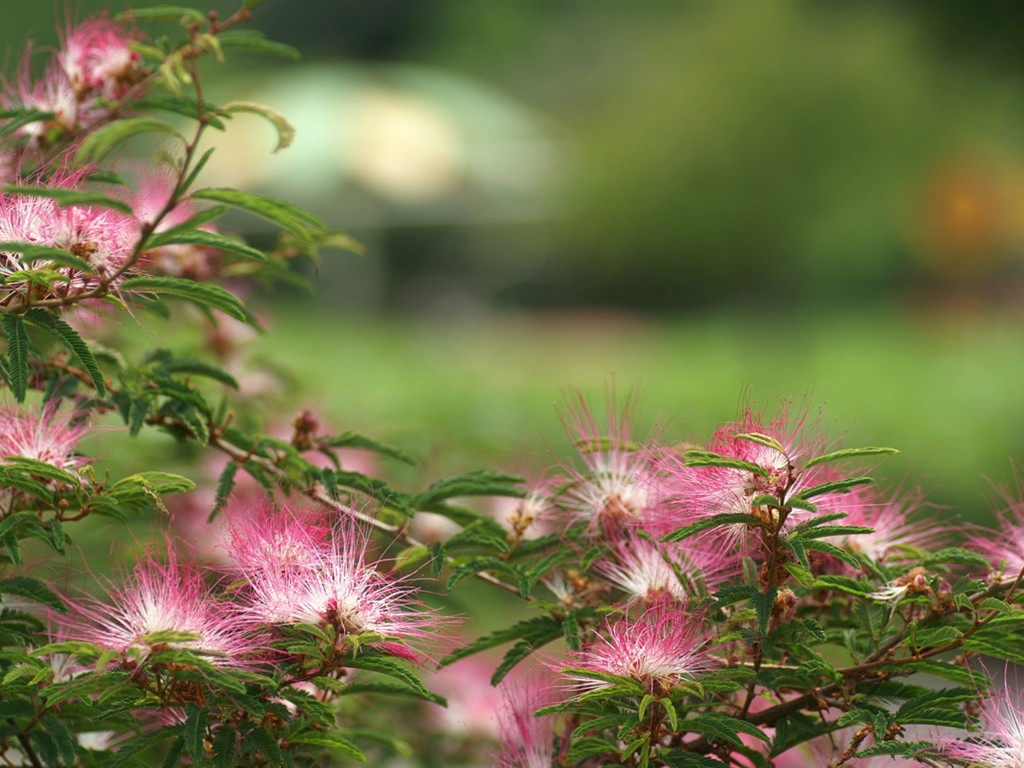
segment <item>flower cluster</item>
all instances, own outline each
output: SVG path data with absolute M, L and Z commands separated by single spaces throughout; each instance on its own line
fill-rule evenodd
M 106 18 L 93 18 L 81 24 L 67 24 L 63 33 L 60 48 L 51 58 L 38 79 L 33 79 L 31 55 L 27 52 L 17 75 L 0 96 L 3 107 L 37 110 L 40 116 L 21 126 L 18 131 L 32 150 L 46 149 L 82 132 L 99 126 L 118 115 L 119 102 L 144 80 L 146 73 L 132 44 L 137 34 L 121 24 Z

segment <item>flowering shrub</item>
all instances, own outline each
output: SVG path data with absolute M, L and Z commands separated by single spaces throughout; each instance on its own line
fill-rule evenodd
M 38 77 L 29 53 L 4 88 L 0 130 L 0 325 L 4 338 L 0 416 L 0 764 L 24 766 L 314 766 L 332 759 L 390 765 L 506 767 L 903 765 L 1024 766 L 1024 709 L 1019 692 L 995 684 L 987 669 L 1024 661 L 1022 504 L 1003 510 L 998 531 L 957 532 L 926 514 L 919 493 L 877 491 L 862 469 L 892 449 L 834 447 L 803 412 L 747 413 L 717 430 L 704 446 L 671 444 L 634 434 L 630 410 L 596 420 L 582 397 L 567 410 L 579 455 L 536 483 L 484 470 L 435 481 L 417 492 L 397 489 L 368 457 L 408 462 L 405 453 L 359 433 L 324 434 L 314 414 L 302 412 L 282 434 L 261 421 L 260 394 L 245 396 L 228 365 L 237 362 L 242 324 L 256 324 L 237 291 L 240 278 L 293 279 L 287 263 L 351 241 L 285 201 L 232 189 L 202 187 L 202 140 L 242 110 L 267 116 L 286 147 L 292 134 L 282 116 L 248 101 L 217 106 L 204 99 L 198 61 L 242 50 L 290 56 L 295 52 L 243 29 L 252 2 L 226 18 L 166 6 L 68 25 Z M 42 563 L 68 551 L 67 525 L 98 516 L 124 520 L 176 508 L 178 523 L 163 540 L 98 583 L 43 578 Z M 155 470 L 115 477 L 81 446 L 104 420 L 122 422 L 122 439 L 153 431 L 222 458 L 206 496 L 186 477 Z M 207 355 L 123 346 L 106 320 L 120 312 L 145 325 L 154 313 L 203 328 Z M 458 601 L 471 579 L 492 591 L 501 625 L 476 640 L 459 636 Z M 219 221 L 230 209 L 260 217 L 280 229 L 279 243 L 265 252 L 222 230 Z M 515 499 L 502 519 L 471 508 L 468 497 Z M 144 24 L 180 20 L 181 39 L 149 39 Z M 505 654 L 481 666 L 477 659 L 506 644 Z

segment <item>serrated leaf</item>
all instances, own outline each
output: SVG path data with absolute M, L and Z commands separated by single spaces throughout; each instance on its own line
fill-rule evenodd
M 255 321 L 238 298 L 219 286 L 175 277 L 131 277 L 121 283 L 121 292 L 126 293 L 150 293 L 163 297 L 167 296 L 182 299 L 204 307 L 214 308 L 237 320 L 254 325 Z
M 874 591 L 872 585 L 863 583 L 848 577 L 836 575 L 824 575 L 817 578 L 812 585 L 812 589 L 827 589 L 857 596 L 862 597 Z
M 4 314 L 0 319 L 8 343 L 7 360 L 8 383 L 15 398 L 20 403 L 24 401 L 26 395 L 29 372 L 28 367 L 29 343 L 24 321 L 20 316 L 12 314 Z
M 295 134 L 294 126 L 279 112 L 263 104 L 247 101 L 234 101 L 222 106 L 222 112 L 231 114 L 240 112 L 255 114 L 263 118 L 273 126 L 277 134 L 277 144 L 271 152 L 275 153 L 288 147 L 294 142 Z M 256 41 L 269 46 L 277 45 L 264 40 Z
M 743 743 L 738 734 L 742 733 L 770 743 L 770 738 L 755 726 L 743 720 L 719 712 L 707 712 L 696 717 L 688 718 L 679 723 L 682 732 L 699 732 L 714 741 L 729 743 L 739 746 Z
M 893 455 L 901 453 L 897 449 L 886 447 L 863 447 L 839 450 L 813 458 L 804 464 L 804 468 L 807 469 L 820 464 L 852 458 L 883 455 Z
M 55 200 L 60 207 L 83 206 L 107 208 L 129 215 L 133 214 L 131 206 L 123 200 L 100 193 L 66 188 L 7 184 L 1 188 L 4 194 L 46 198 Z
M 375 672 L 398 680 L 411 689 L 420 697 L 429 701 L 443 700 L 428 690 L 407 664 L 392 656 L 364 651 L 357 656 L 346 660 L 346 666 Z
M 15 109 L 5 109 L 0 112 L 0 119 L 7 120 L 0 129 L 0 137 L 8 135 L 22 127 L 37 122 L 45 122 L 55 119 L 56 115 L 52 112 L 32 109 L 17 108 Z
M 186 21 L 198 23 L 202 23 L 206 21 L 205 15 L 195 9 L 186 7 L 170 5 L 160 5 L 144 8 L 133 8 L 119 13 L 114 17 L 119 21 L 135 21 L 139 20 L 154 21 Z
M 991 563 L 983 556 L 970 550 L 960 547 L 946 547 L 928 555 L 921 561 L 920 566 L 927 568 L 933 565 L 944 564 L 964 565 L 987 569 L 992 569 Z
M 754 463 L 704 450 L 689 450 L 684 455 L 684 462 L 687 467 L 717 467 L 744 470 L 763 477 L 768 477 L 770 473 L 767 469 Z
M 438 662 L 440 666 L 446 666 L 466 657 L 498 645 L 521 638 L 529 638 L 538 642 L 546 638 L 553 640 L 562 634 L 561 626 L 559 622 L 550 616 L 540 616 L 517 622 L 510 627 L 495 631 L 470 643 L 464 647 L 456 650 Z
M 173 128 L 163 121 L 150 117 L 136 117 L 132 118 L 122 118 L 89 132 L 79 146 L 75 156 L 75 162 L 80 165 L 97 164 L 119 145 L 132 137 L 148 133 L 158 133 L 173 136 L 184 143 L 184 138 Z
M 267 39 L 257 30 L 231 30 L 217 34 L 220 45 L 225 49 L 231 49 L 260 54 L 265 54 L 296 61 L 301 58 L 300 52 L 292 46 Z
M 1002 600 L 992 597 L 987 597 L 981 601 L 977 607 L 980 610 L 989 610 L 997 612 L 999 614 L 1005 614 L 1012 613 L 1013 609 L 1009 604 Z
M 935 752 L 935 743 L 924 741 L 885 740 L 877 743 L 870 747 L 856 753 L 857 758 L 887 755 L 912 757 L 922 752 Z
M 433 483 L 424 491 L 412 499 L 412 507 L 430 512 L 442 502 L 452 498 L 470 496 L 499 496 L 522 497 L 524 493 L 521 485 L 523 478 L 505 473 L 482 470 L 477 470 L 453 477 L 440 480 Z
M 313 233 L 322 233 L 328 230 L 327 226 L 318 218 L 286 201 L 266 196 L 224 188 L 207 188 L 193 192 L 192 199 L 207 200 L 224 204 L 247 212 L 265 219 L 301 238 L 308 238 Z
M 728 514 L 715 515 L 677 529 L 663 537 L 661 541 L 670 542 L 676 542 L 681 541 L 699 532 L 727 525 L 736 525 L 743 524 L 757 527 L 761 525 L 761 520 L 751 514 L 737 513 L 726 513 Z
M 847 492 L 852 488 L 859 485 L 869 484 L 873 482 L 872 478 L 864 476 L 826 482 L 800 492 L 793 498 L 801 500 L 805 500 L 828 493 L 843 493 Z
M 21 576 L 14 576 L 0 580 L 0 594 L 15 595 L 46 606 L 51 609 L 61 613 L 66 613 L 68 609 L 63 599 L 41 582 L 33 578 Z
M 388 456 L 402 462 L 414 466 L 417 461 L 402 450 L 352 431 L 347 431 L 337 435 L 327 436 L 318 438 L 318 444 L 331 448 L 345 447 L 350 448 L 363 449 Z
M 233 768 L 237 765 L 236 761 L 237 743 L 237 735 L 233 728 L 227 725 L 220 725 L 214 733 L 212 741 L 213 757 L 213 762 L 216 768 Z
M 227 502 L 235 483 L 235 477 L 240 465 L 234 461 L 229 461 L 219 476 L 216 492 L 214 506 L 207 519 L 208 523 L 212 522 L 220 511 L 223 509 Z
M 361 762 L 366 762 L 365 756 L 357 746 L 350 741 L 336 734 L 329 735 L 305 735 L 289 738 L 289 743 L 296 744 L 321 747 L 341 752 Z
M 272 765 L 277 765 L 283 762 L 281 750 L 277 738 L 262 726 L 258 726 L 247 733 L 247 738 L 255 744 L 258 750 L 267 760 Z
M 206 710 L 194 705 L 187 705 L 185 709 L 186 718 L 182 728 L 182 736 L 187 753 L 197 762 L 202 762 L 205 757 L 205 743 L 208 720 L 208 714 Z
M 379 680 L 359 681 L 347 685 L 343 685 L 339 691 L 340 695 L 378 694 L 385 695 L 394 695 L 414 698 L 431 702 L 443 706 L 447 705 L 446 699 L 442 696 L 429 692 L 425 696 L 422 690 L 418 690 L 401 683 Z
M 223 121 L 216 117 L 217 107 L 204 101 L 202 112 L 196 99 L 183 96 L 159 95 L 151 95 L 133 101 L 133 106 L 137 111 L 154 110 L 162 110 L 197 120 L 202 117 L 210 126 L 223 131 L 226 127 Z
M 753 433 L 743 433 L 735 435 L 735 439 L 752 442 L 777 451 L 782 454 L 786 453 L 785 449 L 777 439 L 770 435 L 763 433 L 751 432 Z
M 145 246 L 147 250 L 154 249 L 169 245 L 183 244 L 201 246 L 229 253 L 234 253 L 259 262 L 264 263 L 269 260 L 266 254 L 240 240 L 217 233 L 201 229 L 185 228 L 174 228 L 174 229 L 156 233 L 146 240 Z
M 54 247 L 18 241 L 2 241 L 0 245 L 0 253 L 19 253 L 22 257 L 21 261 L 22 265 L 32 266 L 36 261 L 46 261 L 70 267 L 85 273 L 92 273 L 95 269 L 86 261 L 68 251 Z
M 103 397 L 106 393 L 104 378 L 95 357 L 82 337 L 66 322 L 49 311 L 33 307 L 26 312 L 26 318 L 37 325 L 44 327 L 55 335 L 81 365 L 88 375 L 99 396 Z
M 758 630 L 760 635 L 766 634 L 777 594 L 777 588 L 773 586 L 766 593 L 756 592 L 751 596 L 751 601 L 757 615 L 758 621 Z

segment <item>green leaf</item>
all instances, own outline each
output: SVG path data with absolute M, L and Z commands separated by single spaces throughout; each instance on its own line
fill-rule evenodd
M 763 477 L 769 477 L 769 471 L 759 465 L 735 458 L 724 456 L 714 452 L 702 450 L 691 450 L 684 453 L 686 467 L 718 467 L 744 470 Z
M 69 267 L 87 273 L 93 273 L 93 267 L 86 261 L 68 251 L 50 246 L 33 244 L 20 241 L 5 241 L 0 243 L 0 253 L 18 253 L 22 255 L 22 264 L 31 265 L 38 261 L 47 261 Z
M 797 499 L 804 500 L 828 493 L 844 493 L 853 487 L 860 485 L 872 483 L 873 479 L 865 476 L 827 482 L 802 491 L 794 497 Z
M 170 5 L 159 5 L 145 8 L 133 8 L 119 13 L 114 17 L 119 21 L 136 21 L 140 20 L 151 21 L 175 21 L 203 23 L 207 20 L 204 14 L 192 8 Z
M 658 756 L 668 768 L 722 768 L 723 764 L 721 761 L 712 759 L 702 755 L 676 750 L 671 751 L 665 750 Z
M 240 112 L 251 113 L 262 117 L 273 126 L 277 134 L 277 143 L 272 152 L 276 153 L 288 147 L 294 142 L 295 130 L 289 121 L 280 113 L 265 105 L 259 103 L 246 101 L 233 101 L 223 106 L 222 112 L 231 114 Z
M 152 95 L 132 101 L 134 108 L 141 111 L 152 109 L 161 110 L 198 120 L 202 116 L 210 126 L 222 131 L 227 126 L 216 116 L 217 108 L 207 102 L 203 104 L 203 111 L 199 110 L 199 104 L 196 99 L 183 96 L 159 95 Z
M 926 556 L 921 562 L 921 566 L 927 568 L 934 565 L 943 564 L 963 565 L 991 570 L 992 566 L 988 559 L 977 553 L 961 547 L 946 547 Z
M 695 717 L 686 719 L 680 722 L 680 731 L 685 732 L 697 732 L 706 736 L 710 739 L 722 743 L 729 743 L 739 746 L 744 742 L 738 737 L 740 733 L 755 737 L 767 743 L 771 742 L 770 738 L 755 726 L 743 720 L 718 712 L 708 712 Z
M 345 666 L 375 672 L 398 680 L 411 689 L 421 698 L 430 701 L 443 701 L 443 698 L 436 695 L 429 691 L 406 663 L 390 655 L 364 650 L 356 656 L 345 661 Z
M 850 458 L 883 455 L 893 455 L 901 453 L 897 449 L 886 447 L 863 447 L 859 448 L 843 449 L 816 457 L 803 464 L 805 469 L 828 462 L 833 462 Z
M 289 738 L 289 743 L 311 746 L 321 747 L 341 752 L 361 762 L 366 762 L 365 756 L 354 743 L 336 734 L 329 735 L 306 735 Z
M 229 461 L 221 473 L 219 477 L 217 486 L 214 506 L 207 519 L 208 523 L 212 522 L 219 512 L 223 509 L 227 502 L 235 483 L 235 477 L 240 465 L 234 461 Z
M 404 463 L 415 466 L 416 462 L 414 458 L 399 449 L 352 431 L 347 431 L 340 434 L 318 438 L 317 443 L 331 449 L 343 447 L 369 450 L 379 454 L 388 456 Z
M 823 538 L 838 536 L 846 536 L 868 534 L 874 532 L 874 529 L 866 526 L 836 526 L 825 525 L 805 530 L 791 537 L 803 540 Z
M 158 133 L 172 135 L 184 143 L 184 138 L 166 122 L 150 117 L 135 117 L 133 118 L 123 118 L 91 131 L 81 143 L 75 155 L 75 164 L 86 165 L 98 163 L 120 144 L 132 137 L 147 133 Z
M 770 435 L 763 433 L 744 433 L 735 435 L 735 439 L 742 440 L 755 443 L 775 450 L 782 454 L 786 453 L 785 449 L 779 441 Z
M 709 517 L 675 530 L 661 539 L 667 542 L 678 542 L 703 531 L 728 525 L 736 525 L 743 524 L 756 527 L 761 526 L 761 520 L 751 514 L 737 513 L 728 513 Z
M 262 263 L 267 262 L 268 258 L 266 254 L 240 240 L 220 234 L 201 229 L 183 228 L 176 228 L 162 232 L 156 233 L 146 240 L 145 246 L 147 250 L 174 244 L 182 244 L 202 246 L 230 253 L 234 253 Z
M 13 576 L 0 581 L 0 594 L 15 595 L 44 605 L 51 609 L 61 613 L 67 613 L 67 608 L 64 600 L 41 582 L 33 578 L 21 576 Z
M 446 499 L 469 496 L 499 496 L 520 497 L 524 495 L 521 487 L 522 477 L 492 471 L 478 470 L 450 478 L 440 480 L 433 483 L 424 491 L 413 498 L 412 505 L 419 510 L 430 511 Z
M 218 39 L 222 48 L 275 56 L 291 60 L 298 60 L 302 57 L 298 50 L 288 45 L 266 39 L 260 31 L 250 30 L 232 30 L 218 34 Z
M 37 308 L 31 308 L 26 314 L 26 318 L 37 325 L 44 327 L 57 337 L 78 361 L 89 377 L 99 396 L 104 396 L 106 392 L 104 378 L 95 357 L 84 340 L 69 324 L 49 311 Z
M 56 115 L 52 112 L 48 112 L 32 109 L 6 109 L 0 111 L 0 118 L 7 121 L 0 129 L 0 137 L 8 135 L 26 125 L 37 122 L 46 122 L 55 119 Z
M 466 545 L 475 546 L 481 546 L 496 550 L 505 554 L 509 549 L 508 534 L 495 520 L 487 518 L 481 518 L 454 535 L 446 542 L 447 548 L 451 549 Z
M 439 662 L 440 666 L 446 666 L 471 655 L 507 642 L 521 638 L 525 638 L 539 643 L 548 639 L 553 640 L 562 634 L 561 626 L 559 622 L 550 616 L 545 615 L 520 621 L 510 627 L 492 632 L 451 653 Z
M 48 187 L 28 185 L 16 185 L 8 184 L 0 188 L 4 194 L 47 198 L 55 200 L 60 207 L 79 206 L 92 206 L 112 209 L 128 215 L 133 215 L 132 207 L 123 200 L 95 192 L 55 187 Z
M 217 285 L 172 277 L 131 277 L 121 284 L 122 293 L 149 293 L 183 299 L 203 307 L 210 307 L 221 311 L 235 319 L 254 325 L 255 321 L 238 298 Z
M 824 575 L 817 578 L 812 585 L 812 589 L 827 589 L 857 596 L 862 597 L 874 591 L 873 586 L 848 577 L 836 575 Z
M 247 738 L 255 744 L 257 748 L 263 755 L 271 765 L 278 765 L 283 763 L 282 754 L 277 738 L 262 726 L 258 726 L 250 731 Z
M 773 586 L 769 589 L 767 593 L 756 592 L 751 596 L 751 600 L 757 614 L 758 620 L 758 630 L 760 635 L 766 634 L 777 594 L 777 588 Z
M 887 755 L 913 757 L 919 753 L 926 752 L 935 753 L 935 743 L 926 741 L 905 741 L 893 739 L 879 742 L 868 748 L 857 752 L 856 758 Z
M 234 729 L 227 725 L 220 725 L 214 732 L 212 741 L 213 755 L 213 762 L 216 768 L 232 768 L 236 767 L 237 735 Z
M 208 719 L 207 711 L 195 705 L 186 705 L 186 720 L 182 727 L 182 735 L 187 752 L 196 762 L 202 762 L 205 757 L 205 743 Z
M 327 231 L 327 226 L 318 218 L 286 201 L 266 196 L 224 188 L 206 188 L 192 193 L 192 199 L 207 200 L 222 203 L 265 219 L 301 238 L 309 238 L 312 233 L 322 233 Z
M 171 473 L 156 471 L 148 471 L 127 476 L 113 485 L 110 491 L 114 491 L 124 486 L 131 485 L 142 485 L 156 493 L 163 495 L 188 492 L 195 489 L 196 485 L 193 481 L 183 476 Z
M 5 314 L 0 318 L 8 343 L 8 383 L 16 400 L 20 403 L 24 401 L 26 395 L 29 372 L 28 367 L 29 343 L 24 321 L 20 316 L 12 314 Z
M 359 681 L 342 687 L 339 695 L 378 694 L 404 696 L 432 702 L 443 706 L 447 706 L 446 698 L 428 691 L 425 696 L 422 689 L 413 688 L 403 683 L 398 683 L 381 680 L 372 680 L 370 681 Z

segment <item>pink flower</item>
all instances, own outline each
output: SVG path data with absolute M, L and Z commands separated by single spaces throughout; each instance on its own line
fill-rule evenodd
M 916 559 L 915 551 L 932 549 L 941 546 L 949 531 L 949 527 L 930 520 L 913 518 L 922 505 L 920 493 L 898 493 L 886 498 L 870 487 L 857 487 L 835 505 L 835 511 L 846 511 L 848 516 L 835 524 L 870 527 L 874 530 L 870 533 L 852 534 L 835 539 L 834 543 L 850 551 L 864 554 L 873 561 L 890 565 L 906 563 Z
M 8 456 L 19 456 L 45 462 L 62 469 L 73 469 L 85 463 L 86 459 L 76 454 L 77 444 L 89 431 L 89 426 L 82 420 L 74 420 L 73 414 L 52 405 L 39 408 L 22 408 L 11 406 L 0 408 L 0 463 Z
M 550 768 L 558 754 L 559 747 L 555 729 L 556 716 L 535 716 L 534 711 L 557 702 L 555 687 L 537 672 L 521 681 L 505 683 L 502 687 L 503 706 L 498 713 L 500 748 L 498 759 L 498 768 Z
M 276 509 L 265 501 L 253 508 L 232 504 L 223 512 L 227 533 L 224 545 L 238 571 L 244 573 L 268 569 L 307 569 L 315 567 L 328 547 L 331 529 L 310 512 L 297 513 L 287 509 Z
M 117 100 L 126 95 L 131 86 L 138 82 L 142 74 L 139 54 L 130 48 L 134 35 L 125 30 L 121 24 L 108 18 L 92 18 L 75 27 L 70 26 L 64 31 L 61 49 L 56 58 L 68 82 L 77 93 L 85 95 L 90 92 L 107 100 Z
M 40 81 L 33 81 L 31 71 L 31 47 L 26 51 L 14 83 L 7 83 L 0 101 L 6 107 L 32 109 L 52 114 L 53 118 L 29 123 L 17 128 L 17 134 L 26 137 L 30 146 L 36 148 L 45 147 L 54 133 L 70 134 L 79 128 L 82 115 L 82 106 L 75 91 L 59 67 L 47 66 Z
M 55 200 L 44 197 L 18 194 L 0 194 L 0 241 L 14 241 L 66 250 L 89 264 L 91 269 L 87 273 L 72 267 L 60 266 L 56 269 L 65 276 L 65 280 L 56 282 L 51 289 L 57 296 L 83 292 L 98 285 L 102 280 L 117 283 L 110 278 L 123 268 L 133 253 L 137 238 L 137 226 L 132 218 L 114 210 L 89 206 L 60 206 Z M 9 277 L 20 271 L 55 266 L 46 259 L 29 259 L 16 252 L 0 252 L 0 275 Z M 49 180 L 48 186 L 73 190 L 81 185 L 81 174 L 64 173 Z M 33 283 L 15 278 L 5 282 L 6 289 L 28 292 Z
M 172 550 L 165 564 L 148 555 L 141 560 L 122 584 L 108 587 L 106 603 L 89 595 L 77 600 L 68 600 L 69 614 L 57 617 L 59 635 L 65 639 L 83 640 L 125 654 L 135 650 L 146 652 L 162 647 L 195 651 L 217 665 L 239 665 L 256 650 L 258 642 L 233 608 L 214 599 L 198 569 L 179 562 Z M 165 641 L 150 636 L 163 632 L 188 633 L 189 639 Z
M 299 522 L 261 528 L 254 526 L 248 536 L 230 538 L 231 555 L 249 584 L 242 611 L 250 620 L 268 624 L 308 623 L 323 626 L 330 624 L 342 635 L 370 633 L 401 642 L 437 638 L 443 620 L 416 600 L 413 587 L 406 580 L 381 573 L 378 562 L 367 561 L 368 533 L 358 528 L 351 519 L 344 518 L 333 528 L 331 540 L 317 545 L 317 533 L 301 534 Z M 282 531 L 286 531 L 291 544 L 299 554 L 282 559 L 274 549 L 280 546 Z
M 582 472 L 572 468 L 567 469 L 569 484 L 560 500 L 573 519 L 588 521 L 590 533 L 619 529 L 624 525 L 644 523 L 649 509 L 657 499 L 658 493 L 646 451 L 632 439 L 632 404 L 628 402 L 621 416 L 610 405 L 607 417 L 607 430 L 599 429 L 582 395 L 569 409 L 566 431 L 575 436 L 575 444 L 585 467 Z M 614 403 L 613 395 L 609 395 L 609 401 Z
M 597 573 L 625 593 L 629 600 L 651 600 L 667 598 L 683 603 L 689 594 L 697 594 L 700 588 L 713 587 L 738 572 L 739 560 L 724 553 L 706 551 L 693 547 L 690 541 L 673 544 L 650 541 L 636 537 L 620 539 L 611 548 L 612 559 L 600 561 L 595 567 Z
M 634 618 L 624 617 L 607 623 L 603 634 L 597 636 L 588 647 L 570 654 L 568 667 L 629 678 L 641 682 L 651 693 L 659 693 L 681 682 L 692 680 L 716 666 L 719 660 L 710 653 L 710 635 L 700 614 L 688 613 L 671 604 L 657 603 Z M 608 682 L 569 669 L 566 673 L 581 694 L 609 686 Z
M 683 456 L 665 456 L 658 464 L 666 476 L 664 487 L 667 498 L 649 527 L 654 533 L 663 534 L 711 516 L 727 514 L 747 514 L 760 518 L 770 525 L 776 525 L 778 512 L 763 503 L 753 503 L 759 497 L 772 497 L 784 501 L 816 485 L 835 478 L 827 464 L 804 469 L 802 463 L 821 452 L 823 440 L 805 431 L 806 413 L 792 419 L 784 406 L 779 414 L 767 421 L 748 409 L 741 420 L 723 425 L 715 433 L 707 445 L 707 451 L 726 458 L 758 466 L 758 471 L 737 467 L 689 465 Z M 748 525 L 739 523 L 714 529 L 699 538 L 710 543 L 705 546 L 725 551 L 744 550 L 754 544 L 750 539 Z M 840 494 L 824 494 L 811 499 L 822 514 L 833 511 L 830 506 Z M 790 526 L 807 518 L 808 513 L 800 509 L 792 509 L 784 524 Z
M 998 525 L 996 532 L 987 529 L 973 532 L 967 538 L 968 546 L 989 559 L 995 568 L 999 578 L 1012 582 L 1024 568 L 1024 502 L 1013 498 L 1006 492 L 1007 506 L 996 513 Z
M 964 761 L 975 768 L 1024 768 L 1024 710 L 1019 689 L 1014 694 L 1008 689 L 986 702 L 981 715 L 982 735 L 968 739 L 948 740 L 942 744 L 942 751 L 950 757 Z

